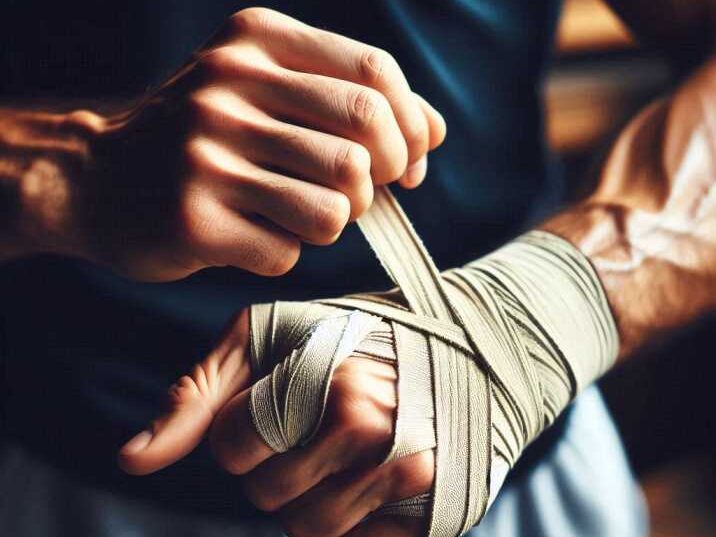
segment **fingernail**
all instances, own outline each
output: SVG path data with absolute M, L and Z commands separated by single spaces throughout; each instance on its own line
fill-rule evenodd
M 121 454 L 126 455 L 133 455 L 145 449 L 152 439 L 153 433 L 148 430 L 144 430 L 138 434 L 130 440 L 123 446 L 121 450 Z
M 416 185 L 421 182 L 424 178 L 426 174 L 427 170 L 427 159 L 424 155 L 421 159 L 409 166 L 406 172 L 406 181 L 411 185 Z

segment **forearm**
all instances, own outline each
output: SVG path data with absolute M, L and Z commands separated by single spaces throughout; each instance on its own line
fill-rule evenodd
M 716 128 L 716 63 L 712 60 L 681 87 L 672 97 L 654 104 L 633 120 L 621 135 L 601 171 L 597 191 L 586 200 L 545 222 L 541 228 L 566 238 L 588 256 L 598 273 L 606 291 L 621 337 L 620 356 L 624 357 L 663 332 L 683 325 L 716 306 L 716 205 L 712 191 L 716 182 L 713 133 Z
M 75 114 L 52 114 L 0 108 L 0 261 L 41 252 L 57 252 L 71 255 L 79 250 L 81 238 L 74 232 L 78 227 L 72 222 L 68 208 L 77 194 L 77 186 L 80 182 L 87 158 L 87 144 L 82 133 L 86 126 L 87 115 L 83 113 Z
M 302 444 L 302 451 L 325 460 L 319 438 L 329 438 L 333 445 L 343 441 L 360 453 L 377 453 L 375 461 L 390 460 L 373 471 L 388 488 L 398 480 L 381 472 L 407 462 L 411 487 L 373 503 L 420 514 L 429 510 L 442 527 L 432 535 L 457 535 L 479 520 L 506 474 L 525 448 L 565 407 L 580 390 L 598 378 L 613 364 L 619 339 L 624 357 L 657 333 L 686 322 L 716 303 L 711 267 L 716 267 L 716 240 L 709 240 L 710 222 L 716 221 L 710 193 L 715 167 L 708 102 L 716 100 L 714 64 L 692 78 L 670 98 L 647 109 L 622 133 L 602 170 L 598 190 L 586 200 L 549 220 L 541 228 L 567 239 L 570 245 L 547 233 L 531 233 L 466 266 L 439 275 L 396 202 L 385 189 L 378 190 L 370 211 L 358 222 L 400 292 L 360 295 L 308 303 L 281 302 L 254 306 L 227 331 L 227 335 L 205 361 L 171 391 L 172 409 L 122 450 L 122 467 L 133 473 L 148 473 L 173 462 L 195 447 L 210 425 L 214 452 L 226 470 L 247 476 L 247 493 L 257 507 L 280 512 L 290 532 L 327 519 L 322 513 L 290 512 L 290 497 L 276 490 L 274 474 L 254 470 L 277 452 Z M 380 374 L 385 383 L 363 375 L 363 369 Z M 283 467 L 281 475 L 300 475 L 296 468 Z M 315 483 L 300 483 L 307 495 Z M 249 390 L 248 369 L 257 382 Z M 417 462 L 408 457 L 415 453 L 427 456 Z M 408 504 L 390 503 L 415 495 Z M 357 506 L 356 522 L 366 516 Z M 220 408 L 216 417 L 205 409 Z

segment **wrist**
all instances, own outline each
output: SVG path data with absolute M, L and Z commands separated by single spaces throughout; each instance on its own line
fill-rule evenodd
M 625 356 L 662 335 L 687 324 L 716 307 L 716 204 L 714 199 L 713 117 L 707 113 L 715 99 L 716 63 L 710 62 L 686 81 L 674 94 L 647 107 L 631 121 L 617 139 L 600 171 L 597 190 L 589 199 L 549 220 L 542 227 L 572 242 L 590 259 L 604 286 L 620 333 L 622 345 L 620 355 Z
M 710 268 L 716 263 L 716 251 L 708 241 L 710 223 L 693 221 L 676 228 L 673 219 L 663 211 L 653 211 L 592 199 L 557 215 L 543 224 L 541 228 L 564 238 L 576 246 L 592 263 L 605 290 L 620 336 L 620 358 L 626 357 L 656 338 L 683 326 L 716 307 L 715 276 Z
M 538 228 L 554 234 L 570 242 L 586 256 L 594 268 L 603 286 L 618 330 L 620 343 L 620 356 L 630 352 L 640 342 L 642 329 L 635 326 L 632 317 L 619 298 L 619 293 L 623 291 L 623 282 L 619 280 L 629 273 L 628 268 L 634 259 L 634 250 L 623 227 L 628 209 L 617 205 L 585 202 L 553 216 Z
M 2 209 L 0 219 L 0 260 L 42 253 L 56 253 L 83 257 L 83 239 L 76 213 L 73 209 L 77 204 L 91 159 L 92 138 L 100 131 L 103 120 L 99 115 L 84 111 L 65 114 L 55 114 L 9 110 L 0 112 L 0 205 Z

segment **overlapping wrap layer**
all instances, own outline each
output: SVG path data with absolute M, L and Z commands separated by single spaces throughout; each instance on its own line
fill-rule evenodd
M 386 461 L 430 448 L 436 451 L 436 473 L 432 492 L 386 506 L 382 511 L 430 517 L 429 536 L 452 537 L 465 533 L 481 519 L 504 478 L 505 470 L 513 465 L 527 444 L 549 425 L 580 389 L 594 380 L 614 362 L 618 348 L 617 331 L 598 277 L 586 258 L 569 243 L 547 232 L 530 232 L 489 255 L 461 268 L 440 274 L 388 188 L 378 188 L 373 206 L 358 223 L 398 289 L 387 293 L 359 295 L 307 303 L 280 302 L 251 307 L 251 353 L 254 375 L 260 379 L 252 390 L 251 411 L 258 433 L 278 453 L 309 442 L 321 424 L 333 373 L 342 361 L 356 355 L 395 363 L 398 371 L 398 406 L 393 447 Z

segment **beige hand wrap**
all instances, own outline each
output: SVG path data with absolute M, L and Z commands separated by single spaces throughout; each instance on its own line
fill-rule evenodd
M 251 308 L 251 355 L 256 378 L 261 378 L 252 390 L 251 411 L 256 429 L 270 447 L 279 453 L 310 441 L 321 423 L 333 372 L 345 358 L 363 356 L 396 363 L 398 372 L 398 406 L 393 447 L 386 461 L 434 447 L 436 454 L 436 471 L 433 492 L 384 507 L 383 512 L 430 516 L 429 535 L 451 537 L 463 534 L 481 519 L 505 476 L 527 444 L 549 425 L 581 388 L 593 381 L 613 363 L 619 346 L 616 328 L 597 274 L 582 254 L 567 242 L 546 232 L 531 232 L 463 268 L 440 274 L 388 188 L 378 188 L 373 206 L 358 222 L 398 289 L 389 293 L 360 295 L 308 303 L 279 302 Z

